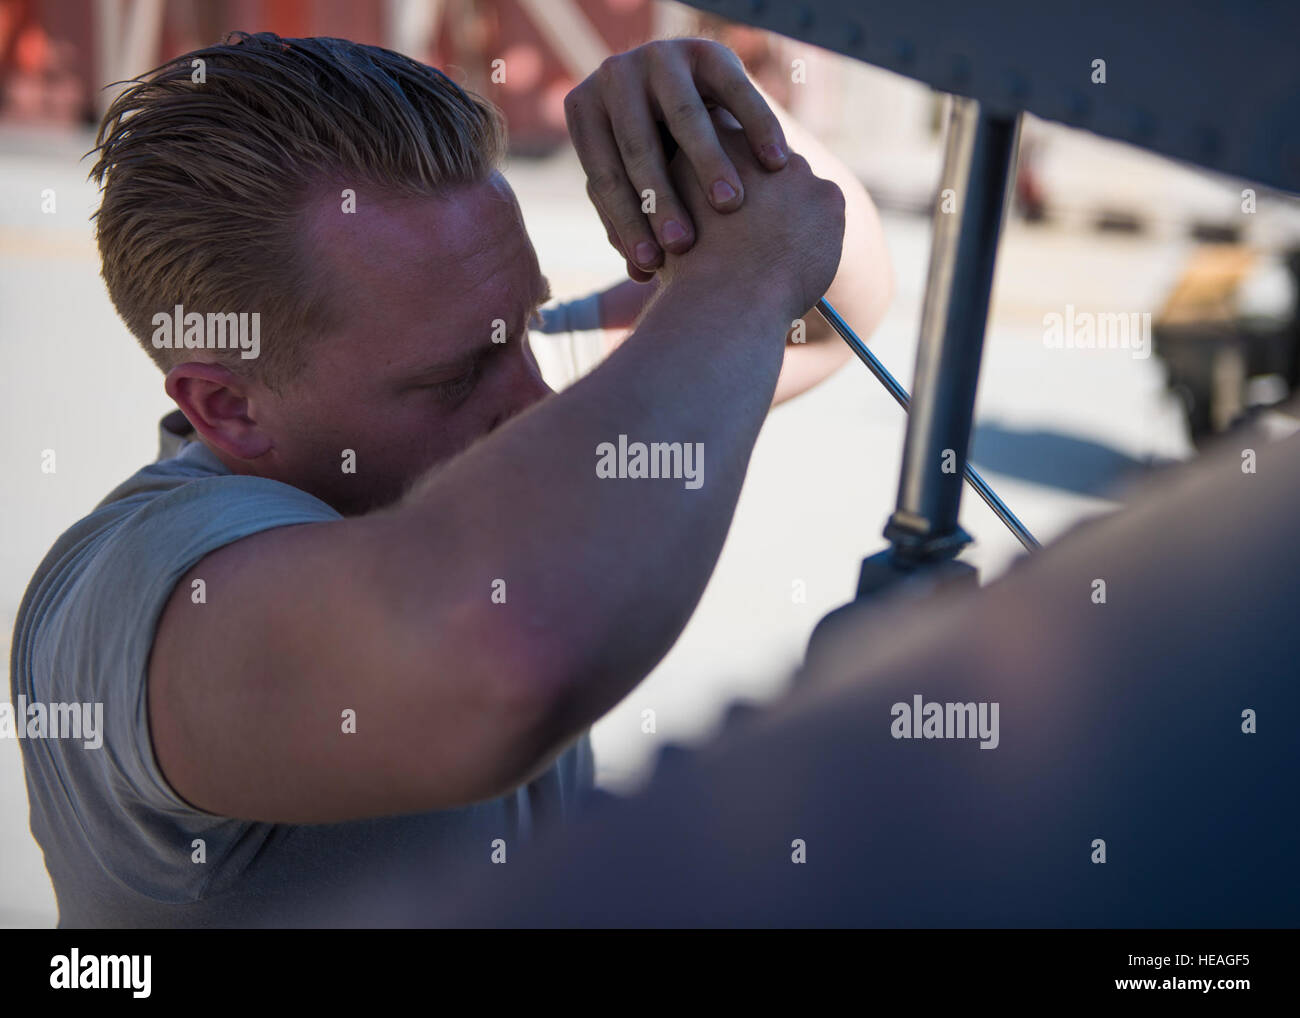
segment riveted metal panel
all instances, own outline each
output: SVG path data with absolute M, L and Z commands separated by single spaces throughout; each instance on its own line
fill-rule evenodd
M 1214 170 L 1300 192 L 1300 3 L 1205 0 L 1090 0 L 1086 3 L 1055 0 L 900 0 L 686 0 L 691 6 L 812 44 L 906 75 L 940 90 L 974 97 L 991 110 L 1028 110 L 1041 117 L 1088 130 Z M 1105 84 L 1093 83 L 1095 60 L 1105 60 Z

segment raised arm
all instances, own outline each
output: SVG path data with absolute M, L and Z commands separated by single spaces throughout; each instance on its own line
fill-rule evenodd
M 675 180 L 696 218 L 699 239 L 688 255 L 669 256 L 660 291 L 635 332 L 597 371 L 503 424 L 426 478 L 391 509 L 337 522 L 271 530 L 209 554 L 177 587 L 159 624 L 149 671 L 149 711 L 157 759 L 174 790 L 194 805 L 220 815 L 274 822 L 325 822 L 458 806 L 503 794 L 540 772 L 580 732 L 629 692 L 667 652 L 695 607 L 721 550 L 754 442 L 776 384 L 787 323 L 822 292 L 836 272 L 844 200 L 797 156 L 775 174 L 761 171 L 737 138 L 724 140 L 748 193 L 743 210 L 717 216 L 679 165 Z M 692 444 L 698 477 L 649 479 L 600 476 L 599 448 L 631 441 Z M 190 604 L 190 578 L 233 594 Z M 356 711 L 356 734 L 339 734 L 342 710 Z M 506 582 L 505 604 L 491 598 L 495 578 Z

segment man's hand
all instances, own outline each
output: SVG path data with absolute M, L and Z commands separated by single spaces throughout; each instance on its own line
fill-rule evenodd
M 713 117 L 716 136 L 747 190 L 745 206 L 731 215 L 714 214 L 684 150 L 673 159 L 670 172 L 680 198 L 699 226 L 698 241 L 687 254 L 670 254 L 659 275 L 664 293 L 671 289 L 675 280 L 684 276 L 715 280 L 719 289 L 748 302 L 763 303 L 775 299 L 791 321 L 814 307 L 834 279 L 841 255 L 845 223 L 845 199 L 838 185 L 815 175 L 804 157 L 792 152 L 784 169 L 772 173 L 761 168 L 746 149 L 746 133 L 725 124 L 726 115 L 720 112 Z
M 702 38 L 652 42 L 604 61 L 599 69 L 568 94 L 564 103 L 569 131 L 588 180 L 587 189 L 612 244 L 627 261 L 629 277 L 647 282 L 662 264 L 664 251 L 677 254 L 690 250 L 696 239 L 696 221 L 684 206 L 670 175 L 658 128 L 665 124 L 690 167 L 696 186 L 715 212 L 733 212 L 745 202 L 746 182 L 723 145 L 710 110 L 716 106 L 725 109 L 740 123 L 749 152 L 766 171 L 780 170 L 788 160 L 786 143 L 779 121 L 749 79 L 738 57 L 723 45 Z M 652 196 L 654 212 L 641 211 Z

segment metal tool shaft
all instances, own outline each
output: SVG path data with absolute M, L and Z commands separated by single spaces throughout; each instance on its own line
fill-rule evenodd
M 827 300 L 823 297 L 815 308 L 834 330 L 847 344 L 906 412 L 910 410 L 911 398 L 908 392 L 890 373 Z M 1039 543 L 971 465 L 966 463 L 964 473 L 965 479 L 1029 552 L 1041 548 Z

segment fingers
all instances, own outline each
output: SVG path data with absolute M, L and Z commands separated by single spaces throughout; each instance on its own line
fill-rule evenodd
M 641 270 L 628 258 L 612 225 L 596 201 L 591 188 L 588 183 L 587 190 L 590 199 L 601 221 L 606 233 L 608 242 L 620 255 L 625 260 L 628 276 L 635 281 L 642 283 L 647 282 L 654 278 L 655 273 Z
M 750 148 L 758 162 L 770 170 L 777 170 L 786 165 L 789 149 L 778 119 L 747 75 L 741 63 L 732 51 L 719 44 L 706 44 L 698 48 L 693 77 L 702 93 L 730 112 L 741 125 Z
M 616 126 L 615 137 L 626 173 L 640 201 L 637 213 L 647 218 L 660 248 L 676 253 L 688 250 L 694 241 L 694 228 L 690 215 L 682 206 L 673 187 L 657 122 L 654 118 L 642 82 L 634 81 L 612 86 L 606 100 L 611 117 Z
M 606 233 L 608 242 L 619 254 L 625 260 L 628 277 L 635 281 L 643 283 L 649 281 L 654 278 L 654 273 L 641 270 L 628 258 L 620 240 L 612 225 L 596 201 L 589 184 L 587 184 L 587 193 L 601 221 Z
M 566 96 L 565 113 L 573 143 L 588 180 L 588 192 L 612 243 L 628 263 L 629 277 L 647 282 L 663 263 L 664 252 L 682 253 L 695 243 L 696 227 L 670 172 L 659 130 L 661 120 L 667 127 L 711 207 L 723 213 L 737 210 L 745 200 L 742 177 L 721 141 L 709 106 L 720 106 L 733 116 L 760 166 L 776 171 L 788 164 L 788 149 L 780 124 L 734 54 L 724 46 L 703 40 L 672 40 L 647 44 L 628 54 L 606 60 L 599 70 Z
M 720 143 L 713 120 L 690 72 L 689 66 L 684 58 L 669 64 L 661 65 L 652 77 L 652 87 L 661 112 L 670 132 L 693 170 L 702 192 L 716 211 L 729 212 L 739 208 L 743 201 L 744 188 L 739 174 Z
M 608 242 L 626 259 L 627 255 L 618 236 L 608 218 L 600 207 L 589 182 L 585 186 L 590 200 L 598 215 L 605 230 Z
M 616 246 L 628 261 L 645 272 L 653 273 L 662 262 L 662 252 L 641 209 L 639 194 L 634 188 L 624 168 L 623 157 L 611 126 L 610 113 L 594 99 L 575 90 L 565 98 L 566 117 L 574 145 L 587 178 L 588 193 L 607 227 L 618 239 Z

